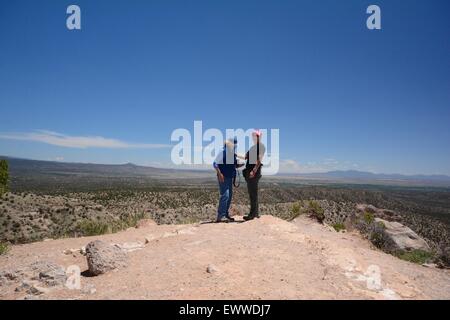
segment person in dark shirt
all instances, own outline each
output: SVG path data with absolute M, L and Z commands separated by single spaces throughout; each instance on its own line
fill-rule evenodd
M 248 221 L 259 217 L 258 192 L 258 185 L 261 175 L 262 160 L 265 153 L 265 146 L 260 141 L 262 133 L 260 130 L 255 130 L 252 135 L 253 140 L 254 144 L 245 155 L 246 166 L 243 172 L 244 177 L 247 183 L 247 187 L 250 201 L 250 211 L 248 215 L 244 216 L 244 220 Z

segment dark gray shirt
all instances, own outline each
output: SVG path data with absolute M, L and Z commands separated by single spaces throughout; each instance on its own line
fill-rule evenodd
M 246 169 L 251 170 L 254 168 L 257 162 L 258 156 L 258 149 L 257 144 L 254 144 L 249 150 L 246 155 L 246 161 L 247 159 L 246 165 Z M 259 144 L 259 158 L 262 159 L 265 153 L 266 148 L 265 148 L 264 144 L 260 143 Z M 257 174 L 260 174 L 261 169 L 261 165 L 258 170 Z

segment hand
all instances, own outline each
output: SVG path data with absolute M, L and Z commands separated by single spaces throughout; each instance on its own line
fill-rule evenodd
M 255 176 L 255 172 L 252 170 L 249 175 L 249 178 L 254 178 Z
M 224 182 L 224 175 L 220 172 L 217 174 L 219 182 L 222 183 Z

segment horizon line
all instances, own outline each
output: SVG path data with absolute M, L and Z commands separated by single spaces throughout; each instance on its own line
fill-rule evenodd
M 37 161 L 59 163 L 73 164 L 94 165 L 105 165 L 116 166 L 133 165 L 138 167 L 160 169 L 170 170 L 193 171 L 212 171 L 205 165 L 198 165 L 198 168 L 191 168 L 185 167 L 189 165 L 174 167 L 170 167 L 150 165 L 138 164 L 132 162 L 118 163 L 89 162 L 81 162 L 60 160 L 42 159 L 36 159 L 19 157 L 15 156 L 5 155 L 0 155 L 0 159 L 5 158 L 30 161 Z M 290 176 L 324 174 L 339 172 L 341 173 L 350 172 L 361 173 L 377 175 L 393 175 L 407 177 L 414 177 L 418 176 L 427 177 L 445 177 L 450 179 L 450 175 L 442 173 L 427 174 L 421 173 L 410 174 L 394 173 L 377 172 L 369 171 L 364 171 L 352 169 L 337 169 L 335 170 L 322 171 L 312 172 L 290 172 L 286 171 L 277 173 L 273 176 L 279 176 L 281 175 Z

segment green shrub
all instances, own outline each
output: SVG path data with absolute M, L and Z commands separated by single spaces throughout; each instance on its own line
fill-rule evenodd
M 372 244 L 386 252 L 391 253 L 390 249 L 392 246 L 392 241 L 387 235 L 385 231 L 386 227 L 382 222 L 376 221 L 373 213 L 368 212 L 364 212 L 356 221 L 356 227 Z
M 315 218 L 321 223 L 323 223 L 323 221 L 325 218 L 324 210 L 317 201 L 315 201 L 311 200 L 310 202 L 309 200 L 308 210 L 311 216 Z
M 8 244 L 6 243 L 0 242 L 0 255 L 6 254 L 9 250 L 10 249 Z
M 301 208 L 299 203 L 294 203 L 292 206 L 291 210 L 294 215 L 298 215 L 300 212 L 300 210 Z
M 288 219 L 289 221 L 293 220 L 299 216 L 303 213 L 301 204 L 298 202 L 297 202 L 293 204 L 291 208 L 290 215 Z
M 390 245 L 391 241 L 387 236 L 385 232 L 385 226 L 382 222 L 378 222 L 372 221 L 368 226 L 368 232 L 369 236 L 368 237 L 371 242 L 377 247 L 385 251 L 389 251 L 386 249 L 390 247 Z
M 5 160 L 0 160 L 0 196 L 7 192 L 8 190 L 9 177 L 8 168 L 8 162 Z
M 124 230 L 128 228 L 135 227 L 140 220 L 148 218 L 148 216 L 144 213 L 138 213 L 136 214 L 130 214 L 123 216 L 120 217 L 120 220 L 116 221 L 114 221 L 111 225 L 110 232 L 115 233 Z
M 110 232 L 110 228 L 109 228 L 108 224 L 100 222 L 96 222 L 88 220 L 82 220 L 78 225 L 78 231 L 84 236 L 89 236 L 102 235 L 107 233 Z
M 344 230 L 346 229 L 344 225 L 345 224 L 339 223 L 335 223 L 337 224 L 333 224 L 333 228 L 338 232 L 342 231 L 340 230 Z
M 368 224 L 371 224 L 375 219 L 374 214 L 369 212 L 365 212 L 363 216 L 364 221 Z
M 434 256 L 433 253 L 428 252 L 423 250 L 415 249 L 416 250 L 397 252 L 396 255 L 397 257 L 403 260 L 404 260 L 419 264 L 423 264 L 433 259 Z

